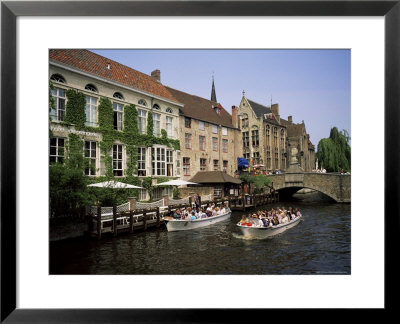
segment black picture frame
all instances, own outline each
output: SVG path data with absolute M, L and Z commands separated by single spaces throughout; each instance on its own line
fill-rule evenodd
M 399 157 L 400 153 L 398 132 L 400 119 L 399 113 L 400 95 L 400 1 L 291 1 L 132 1 L 124 2 L 102 1 L 93 6 L 93 1 L 1 1 L 1 8 L 1 321 L 8 323 L 87 323 L 91 322 L 142 323 L 154 322 L 167 323 L 233 322 L 248 316 L 252 318 L 265 315 L 262 310 L 253 310 L 249 315 L 249 310 L 209 309 L 139 309 L 16 309 L 16 278 L 16 178 L 16 53 L 16 19 L 20 16 L 384 16 L 385 20 L 385 165 L 384 181 L 385 187 L 385 310 L 393 310 L 395 301 L 395 289 L 398 285 L 398 276 L 395 269 L 387 264 L 393 257 L 397 258 L 398 252 L 395 247 L 398 243 L 399 225 Z

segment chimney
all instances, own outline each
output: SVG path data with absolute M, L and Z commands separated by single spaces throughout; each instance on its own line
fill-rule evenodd
M 293 122 L 292 116 L 288 116 L 288 121 L 291 125 Z
M 279 106 L 279 104 L 272 104 L 271 107 L 272 112 L 275 116 L 275 118 L 279 121 L 280 121 Z
M 234 127 L 238 128 L 238 107 L 234 106 L 232 106 L 232 123 Z
M 160 82 L 160 70 L 157 69 L 151 72 L 151 76 L 155 81 Z

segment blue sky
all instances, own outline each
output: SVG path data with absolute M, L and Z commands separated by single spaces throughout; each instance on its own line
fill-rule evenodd
M 328 137 L 331 127 L 336 126 L 339 130 L 346 129 L 351 136 L 351 54 L 350 50 L 91 50 L 94 52 L 149 75 L 155 69 L 161 70 L 161 83 L 182 91 L 209 99 L 211 94 L 212 76 L 214 74 L 217 99 L 229 113 L 233 105 L 239 106 L 243 89 L 247 98 L 262 104 L 269 106 L 272 98 L 272 103 L 279 103 L 281 117 L 286 119 L 291 115 L 295 123 L 305 122 L 307 131 L 313 144 L 317 145 L 320 139 Z

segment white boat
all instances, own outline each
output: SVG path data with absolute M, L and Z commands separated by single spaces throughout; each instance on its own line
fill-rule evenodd
M 171 217 L 164 217 L 164 221 L 166 225 L 168 231 L 178 231 L 189 230 L 204 227 L 229 219 L 231 215 L 230 209 L 226 214 L 219 215 L 203 218 L 192 220 L 188 220 L 174 219 Z
M 297 225 L 302 217 L 301 215 L 295 218 L 295 219 L 283 224 L 275 225 L 271 227 L 265 227 L 253 224 L 252 226 L 242 225 L 239 222 L 237 225 L 240 229 L 242 232 L 244 236 L 259 239 L 267 238 L 282 233 L 288 229 L 293 227 Z

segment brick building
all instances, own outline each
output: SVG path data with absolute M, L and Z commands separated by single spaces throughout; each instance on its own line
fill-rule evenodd
M 240 139 L 240 135 L 232 116 L 226 111 L 220 103 L 193 95 L 174 89 L 167 87 L 171 94 L 180 102 L 184 104 L 180 109 L 179 127 L 179 131 L 182 161 L 182 178 L 187 181 L 194 176 L 197 172 L 208 171 L 223 171 L 233 176 L 237 168 L 237 157 L 241 155 Z M 214 97 L 215 99 L 215 89 L 213 88 Z

